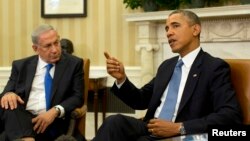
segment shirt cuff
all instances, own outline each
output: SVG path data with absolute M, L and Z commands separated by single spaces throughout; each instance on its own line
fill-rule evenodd
M 123 85 L 126 80 L 126 77 L 125 79 L 122 83 L 118 84 L 116 80 L 115 83 L 118 88 L 119 89 L 120 89 L 122 85 Z
M 60 118 L 64 117 L 65 113 L 65 112 L 64 108 L 60 105 L 58 105 L 54 106 L 60 109 L 60 114 L 58 118 Z

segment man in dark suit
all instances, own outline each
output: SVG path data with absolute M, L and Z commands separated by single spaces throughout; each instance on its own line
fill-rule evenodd
M 80 107 L 83 103 L 82 99 L 83 87 L 83 59 L 64 53 L 62 53 L 60 43 L 60 37 L 57 31 L 51 26 L 46 24 L 40 26 L 33 31 L 32 35 L 33 49 L 37 54 L 33 56 L 14 61 L 13 60 L 11 74 L 9 80 L 1 95 L 1 106 L 3 113 L 1 117 L 5 124 L 5 134 L 7 138 L 6 140 L 11 140 L 20 139 L 30 141 L 36 140 L 37 141 L 51 141 L 61 135 L 66 133 L 69 123 L 70 114 L 76 107 Z M 46 101 L 45 90 L 45 77 L 46 67 L 49 63 L 53 65 L 49 72 L 50 76 L 53 78 L 52 83 L 51 95 L 47 103 Z
M 128 105 L 135 109 L 143 110 L 147 108 L 147 112 L 143 120 L 130 117 L 119 114 L 108 117 L 99 129 L 92 141 L 148 141 L 180 135 L 202 133 L 208 132 L 208 127 L 216 125 L 220 125 L 241 124 L 242 118 L 240 107 L 236 99 L 235 91 L 232 87 L 230 76 L 230 68 L 228 64 L 221 59 L 213 57 L 201 49 L 200 44 L 201 23 L 197 15 L 190 11 L 182 10 L 178 10 L 171 13 L 166 21 L 166 25 L 165 29 L 169 44 L 173 52 L 180 55 L 164 61 L 159 67 L 155 77 L 148 83 L 138 90 L 126 76 L 123 64 L 120 61 L 106 53 L 105 54 L 107 66 L 107 72 L 117 80 L 111 88 L 112 92 Z M 181 68 L 182 75 L 180 81 L 180 85 L 175 94 L 177 97 L 174 112 L 169 120 L 162 118 L 160 114 L 167 111 L 161 111 L 164 105 L 167 100 L 169 85 L 173 72 L 178 60 L 182 60 L 183 64 Z M 170 106 L 167 101 L 167 106 Z

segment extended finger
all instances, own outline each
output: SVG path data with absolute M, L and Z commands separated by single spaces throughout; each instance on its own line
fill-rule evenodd
M 4 108 L 7 109 L 9 108 L 7 100 L 4 105 Z
M 3 100 L 1 100 L 1 106 L 3 109 L 5 105 L 3 104 L 5 104 Z
M 10 100 L 9 103 L 10 109 L 12 110 L 16 108 L 16 104 L 14 103 L 17 103 L 12 100 Z
M 106 52 L 104 52 L 104 57 L 105 55 L 106 59 L 110 59 L 110 55 Z
M 108 67 L 107 65 L 107 71 L 111 73 L 112 72 L 116 72 L 120 70 L 120 68 L 116 66 L 110 66 Z
M 1 101 L 1 107 L 4 108 L 5 108 L 5 100 L 6 102 L 5 97 L 3 97 L 0 99 Z
M 38 130 L 37 129 L 37 134 L 41 133 L 43 129 L 43 125 L 41 124 L 40 123 Z
M 8 104 L 8 100 L 3 100 L 2 105 L 2 106 L 4 109 L 8 109 L 9 105 Z
M 44 124 L 43 123 L 41 133 L 44 133 L 45 129 L 46 131 L 47 126 L 48 125 Z
M 38 133 L 43 133 L 47 127 L 47 125 L 43 122 L 42 122 L 39 127 Z
M 15 95 L 11 95 L 8 101 L 8 103 L 10 107 L 11 110 L 15 109 L 17 106 L 17 96 Z
M 35 131 L 38 129 L 39 125 L 40 124 L 36 123 L 33 128 L 34 132 Z
M 33 128 L 35 132 L 37 130 L 38 132 L 40 127 L 42 123 L 42 121 L 38 119 L 36 118 L 38 117 L 32 119 L 32 123 L 36 123 L 35 124 Z
M 149 131 L 147 132 L 153 133 L 154 131 L 154 129 L 152 128 L 147 130 Z
M 119 61 L 113 57 L 112 57 L 106 60 L 107 65 L 108 64 L 117 65 L 119 65 Z
M 120 66 L 119 62 L 112 60 L 108 61 L 107 62 L 107 69 L 120 69 L 121 66 Z
M 19 95 L 17 98 L 18 102 L 21 102 L 19 103 L 24 104 L 24 102 Z

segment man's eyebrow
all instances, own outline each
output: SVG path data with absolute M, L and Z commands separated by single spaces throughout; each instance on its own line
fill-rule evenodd
M 169 27 L 166 25 L 165 27 L 165 31 L 167 31 Z
M 170 23 L 170 25 L 179 24 L 181 23 L 175 21 L 175 22 Z
M 174 22 L 170 23 L 170 25 L 172 25 L 181 24 L 178 22 Z M 169 25 L 166 25 L 165 28 L 166 32 L 169 27 Z

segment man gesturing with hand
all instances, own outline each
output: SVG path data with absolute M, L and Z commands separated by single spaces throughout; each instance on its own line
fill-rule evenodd
M 143 120 L 119 114 L 107 117 L 93 139 L 93 141 L 151 141 L 181 135 L 207 133 L 210 126 L 227 125 L 234 125 L 242 123 L 242 118 L 240 106 L 236 98 L 235 92 L 231 84 L 230 71 L 230 67 L 224 60 L 214 57 L 203 51 L 200 42 L 201 24 L 198 16 L 191 11 L 185 10 L 176 10 L 171 13 L 166 21 L 165 32 L 172 52 L 180 54 L 161 63 L 153 79 L 139 89 L 126 76 L 123 64 L 118 59 L 111 57 L 108 53 L 104 53 L 106 58 L 107 72 L 116 79 L 111 89 L 112 93 L 133 109 L 142 110 L 147 109 L 147 112 Z

